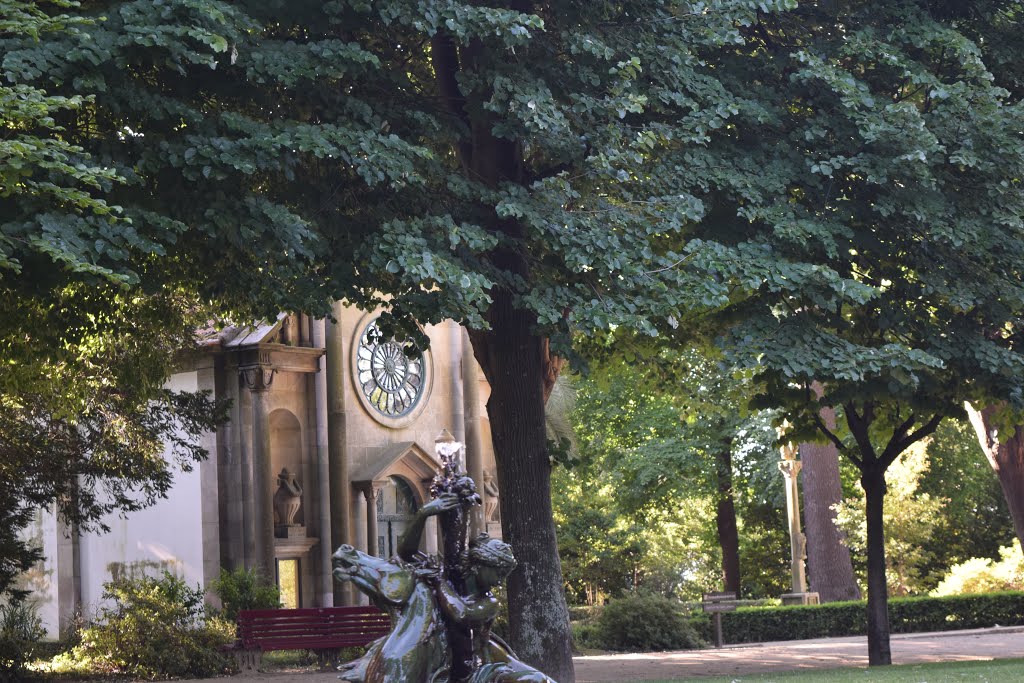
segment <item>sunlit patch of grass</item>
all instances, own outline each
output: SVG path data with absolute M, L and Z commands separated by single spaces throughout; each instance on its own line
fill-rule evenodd
M 1024 659 L 941 663 L 905 665 L 887 667 L 853 668 L 736 676 L 702 678 L 682 678 L 647 682 L 652 683 L 762 683 L 983 683 L 1019 683 L 1024 680 Z

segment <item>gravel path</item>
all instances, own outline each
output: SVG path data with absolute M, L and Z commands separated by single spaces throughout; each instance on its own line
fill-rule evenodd
M 748 675 L 757 673 L 867 666 L 867 648 L 864 636 L 796 641 L 774 642 L 695 651 L 630 654 L 612 654 L 575 657 L 577 683 L 603 683 L 674 679 L 687 679 L 715 676 Z M 989 629 L 939 633 L 894 635 L 891 642 L 894 664 L 903 664 L 946 661 L 983 660 L 1024 657 L 1024 627 L 998 627 Z M 239 674 L 230 678 L 230 683 L 333 683 L 338 680 L 336 672 L 277 672 L 273 673 Z M 1024 681 L 1024 663 L 1021 664 L 1021 680 Z M 197 681 L 185 681 L 181 683 L 201 683 Z

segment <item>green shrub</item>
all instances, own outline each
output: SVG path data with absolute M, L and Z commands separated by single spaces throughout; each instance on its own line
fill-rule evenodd
M 259 609 L 272 609 L 281 607 L 279 587 L 254 569 L 239 568 L 234 570 L 223 569 L 217 579 L 212 582 L 211 589 L 220 598 L 222 605 L 220 616 L 229 621 L 236 622 L 240 610 Z
M 598 636 L 598 631 L 597 624 L 592 621 L 572 621 L 571 628 L 574 652 L 578 652 L 584 649 L 592 649 L 601 647 L 601 643 Z
M 146 577 L 116 581 L 105 584 L 103 599 L 113 604 L 103 608 L 97 623 L 81 630 L 81 644 L 67 655 L 84 668 L 96 673 L 117 673 L 148 679 L 178 677 L 207 677 L 230 671 L 232 663 L 219 649 L 235 640 L 234 625 L 223 618 L 208 616 L 201 587 L 191 588 L 182 580 L 165 571 L 161 578 Z
M 832 603 L 815 606 L 791 606 L 764 608 L 742 608 L 723 616 L 724 639 L 728 643 L 739 643 L 859 635 L 866 634 L 866 603 L 859 601 Z M 1024 625 L 1024 592 L 1007 592 L 979 595 L 935 597 L 895 598 L 889 601 L 890 625 L 893 633 L 925 632 L 990 627 L 994 625 Z
M 25 665 L 34 658 L 38 642 L 45 634 L 38 612 L 34 604 L 29 602 L 22 595 L 8 597 L 7 601 L 0 605 L 0 682 L 25 680 Z
M 687 620 L 700 640 L 708 643 L 714 641 L 714 635 L 712 615 L 703 611 L 698 607 L 696 611 L 689 611 L 684 613 Z
M 681 605 L 675 600 L 652 594 L 633 594 L 613 601 L 603 608 L 596 624 L 596 641 L 603 649 L 639 651 L 702 648 L 703 643 L 682 613 Z
M 934 596 L 981 593 L 996 591 L 1024 590 L 1024 555 L 1018 542 L 1000 549 L 1000 561 L 994 561 L 988 558 L 973 558 L 950 568 L 949 572 L 932 594 Z
M 576 622 L 591 621 L 597 618 L 603 606 L 597 605 L 578 605 L 569 607 L 570 621 Z

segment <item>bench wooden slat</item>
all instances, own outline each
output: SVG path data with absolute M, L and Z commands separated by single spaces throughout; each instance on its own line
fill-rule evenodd
M 274 628 L 272 627 L 305 626 L 319 625 L 329 628 L 335 628 L 349 626 L 372 626 L 383 623 L 388 623 L 389 619 L 385 618 L 374 620 L 366 620 L 364 619 L 345 622 L 339 621 L 321 621 L 305 620 L 301 621 L 291 620 L 248 622 L 244 625 L 262 628 L 265 627 Z
M 355 646 L 364 646 L 387 634 L 391 628 L 389 616 L 374 607 L 354 607 L 282 609 L 274 610 L 242 610 L 238 617 L 239 637 L 245 647 L 260 650 L 291 649 L 330 649 Z

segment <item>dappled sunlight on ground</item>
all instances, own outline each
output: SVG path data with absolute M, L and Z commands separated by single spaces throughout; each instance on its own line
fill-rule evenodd
M 863 637 L 765 643 L 692 651 L 649 653 L 612 653 L 594 654 L 575 658 L 577 683 L 626 683 L 632 681 L 658 680 L 780 672 L 867 666 L 867 645 Z M 913 634 L 892 636 L 893 661 L 897 664 L 907 664 L 944 661 L 952 662 L 1021 657 L 1024 653 L 1024 627 L 1000 628 L 932 634 Z M 337 672 L 320 672 L 308 669 L 304 671 L 280 671 L 263 674 L 240 674 L 230 679 L 230 683 L 337 683 Z
M 590 655 L 576 659 L 577 683 L 604 683 L 690 677 L 742 675 L 761 673 L 867 666 L 867 645 L 864 637 L 766 643 L 753 645 L 730 646 L 720 649 L 676 652 Z M 894 636 L 891 643 L 894 663 L 904 664 L 945 661 L 949 662 L 987 660 L 1004 657 L 1018 657 L 1024 654 L 1024 627 L 938 634 L 911 634 Z

